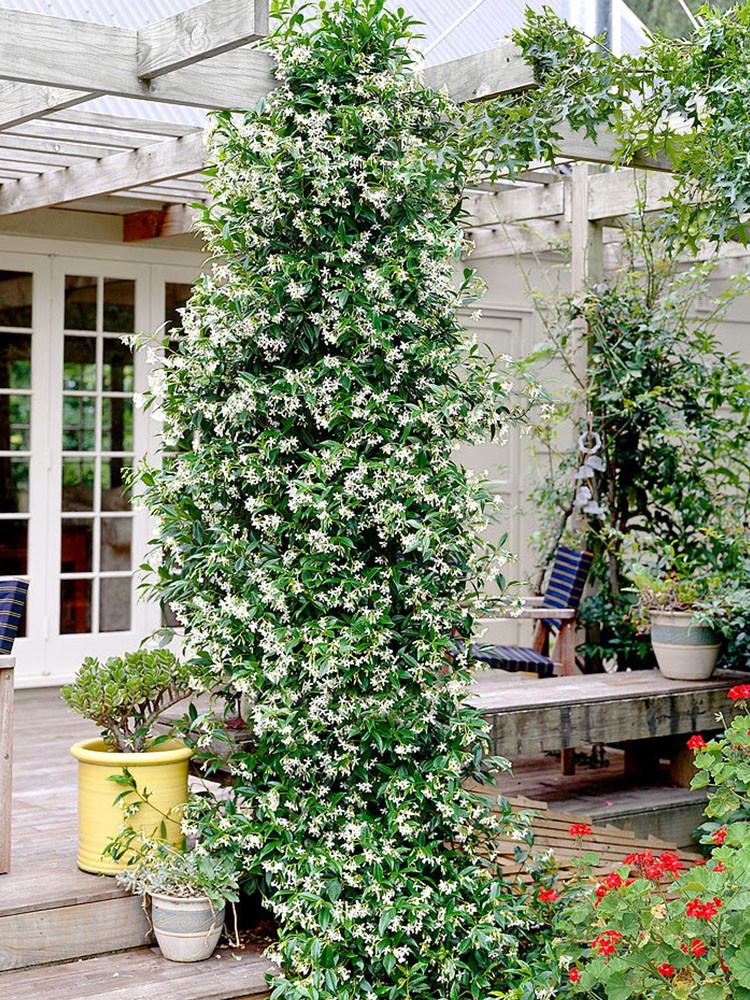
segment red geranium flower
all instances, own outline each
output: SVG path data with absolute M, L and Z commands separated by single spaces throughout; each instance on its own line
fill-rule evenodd
M 580 980 L 581 976 L 580 970 L 575 967 L 569 970 L 569 980 L 572 982 L 577 982 Z
M 687 744 L 688 748 L 695 750 L 703 749 L 707 745 L 704 739 L 701 735 L 693 735 L 688 739 Z
M 717 913 L 722 904 L 720 897 L 714 897 L 712 902 L 702 903 L 698 897 L 697 897 L 686 905 L 686 911 L 687 915 L 708 921 Z
M 721 827 L 714 831 L 712 835 L 712 839 L 715 845 L 720 845 L 724 844 L 727 834 L 727 830 L 725 827 Z
M 553 902 L 560 898 L 560 893 L 555 891 L 552 887 L 545 890 L 540 889 L 537 894 L 539 902 Z
M 570 836 L 575 837 L 586 837 L 592 835 L 593 831 L 590 825 L 583 823 L 578 823 L 570 825 L 569 832 Z
M 706 954 L 708 949 L 705 944 L 700 938 L 697 938 L 692 941 L 690 948 L 692 955 L 696 958 Z
M 727 694 L 727 697 L 733 700 L 746 700 L 750 699 L 750 685 L 746 684 L 736 686 L 730 689 Z
M 609 929 L 598 933 L 592 942 L 592 950 L 597 951 L 603 956 L 608 956 L 612 955 L 618 942 L 622 937 L 621 933 L 613 929 Z
M 666 978 L 670 978 L 674 975 L 676 971 L 675 967 L 670 964 L 665 962 L 658 967 L 657 970 L 660 974 Z

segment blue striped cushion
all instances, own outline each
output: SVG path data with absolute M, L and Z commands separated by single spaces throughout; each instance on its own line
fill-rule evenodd
M 580 553 L 560 545 L 556 553 L 549 581 L 544 597 L 544 607 L 577 609 L 579 605 L 593 556 L 588 552 Z M 561 621 L 553 619 L 544 619 L 545 624 L 550 628 L 559 629 Z
M 547 677 L 552 676 L 554 664 L 551 658 L 530 648 L 517 646 L 486 645 L 475 643 L 471 645 L 471 657 L 492 667 L 512 671 L 526 670 L 535 672 L 541 677 Z
M 0 581 L 0 655 L 7 655 L 11 653 L 13 647 L 13 643 L 18 631 L 29 585 L 27 581 L 16 580 Z

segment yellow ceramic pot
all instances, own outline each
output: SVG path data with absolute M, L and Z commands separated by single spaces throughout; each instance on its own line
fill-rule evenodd
M 156 748 L 137 753 L 120 753 L 111 749 L 100 739 L 91 739 L 74 744 L 70 752 L 79 762 L 79 835 L 78 866 L 84 871 L 100 874 L 114 874 L 126 866 L 127 858 L 115 863 L 111 857 L 102 857 L 103 849 L 119 832 L 123 824 L 123 807 L 113 802 L 124 788 L 107 778 L 111 775 L 120 775 L 123 768 L 127 768 L 142 793 L 146 789 L 150 794 L 150 804 L 142 804 L 137 813 L 128 819 L 129 825 L 149 836 L 161 837 L 162 814 L 167 814 L 166 829 L 168 843 L 178 844 L 182 838 L 180 824 L 187 795 L 188 762 L 193 751 L 177 740 L 160 743 Z

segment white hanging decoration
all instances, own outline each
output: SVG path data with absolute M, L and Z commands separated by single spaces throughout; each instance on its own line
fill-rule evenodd
M 604 461 L 597 453 L 602 447 L 601 436 L 596 432 L 589 430 L 579 437 L 578 446 L 583 456 L 583 461 L 575 475 L 575 479 L 578 484 L 573 505 L 584 514 L 602 516 L 606 513 L 594 496 L 593 488 L 595 475 L 605 471 L 606 466 Z

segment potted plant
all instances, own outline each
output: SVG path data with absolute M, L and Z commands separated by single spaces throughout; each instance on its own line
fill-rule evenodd
M 633 582 L 639 594 L 641 608 L 648 616 L 652 647 L 661 673 L 667 678 L 682 680 L 704 680 L 710 677 L 715 667 L 721 646 L 721 636 L 713 629 L 700 623 L 695 614 L 703 602 L 719 588 L 715 578 L 708 576 L 683 576 L 676 570 L 658 574 L 639 568 L 633 574 Z
M 100 874 L 114 874 L 126 864 L 128 858 L 101 857 L 106 846 L 118 834 L 125 820 L 145 836 L 157 835 L 171 843 L 180 843 L 182 809 L 187 797 L 188 761 L 193 751 L 182 742 L 165 735 L 154 737 L 154 726 L 164 710 L 189 695 L 188 670 L 169 650 L 141 650 L 104 661 L 87 657 L 72 684 L 62 687 L 62 696 L 72 710 L 96 723 L 102 730 L 101 737 L 77 742 L 70 751 L 79 762 L 79 832 L 78 865 L 84 871 Z
M 152 927 L 163 956 L 170 961 L 193 962 L 205 960 L 213 953 L 223 928 L 226 902 L 236 903 L 239 897 L 238 872 L 234 858 L 230 854 L 212 853 L 198 845 L 185 852 L 163 841 L 145 842 L 127 867 L 117 875 L 118 881 L 128 890 L 143 896 L 145 906 L 150 899 L 150 914 Z

